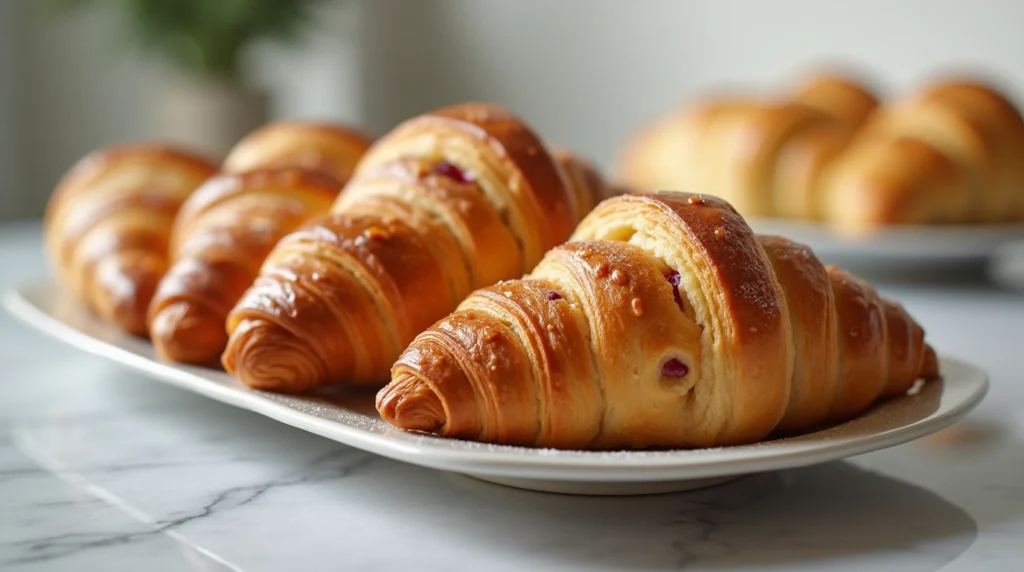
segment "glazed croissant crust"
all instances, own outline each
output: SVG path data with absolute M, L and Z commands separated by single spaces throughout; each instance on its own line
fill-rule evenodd
M 505 109 L 492 105 L 468 104 L 438 110 L 407 121 L 375 143 L 358 164 L 356 172 L 329 214 L 285 237 L 269 255 L 257 279 L 228 316 L 229 341 L 222 359 L 225 368 L 251 387 L 295 393 L 332 383 L 382 385 L 395 358 L 415 335 L 449 312 L 474 289 L 527 272 L 551 248 L 568 238 L 579 217 L 607 190 L 587 174 L 588 164 L 565 154 L 557 160 L 532 130 Z
M 185 151 L 155 144 L 128 144 L 96 151 L 83 158 L 65 175 L 49 200 L 44 220 L 44 238 L 49 258 L 61 283 L 103 319 L 134 335 L 146 336 L 146 311 L 158 282 L 167 270 L 169 233 L 175 216 L 188 196 L 216 171 L 216 167 L 205 159 Z
M 881 398 L 905 393 L 917 379 L 937 376 L 936 355 L 924 341 L 924 331 L 898 304 L 881 298 L 869 284 L 837 268 L 825 268 L 807 247 L 776 236 L 756 236 L 730 204 L 713 197 L 671 192 L 621 196 L 604 201 L 582 221 L 569 242 L 552 250 L 528 276 L 477 290 L 450 314 L 416 337 L 393 366 L 391 383 L 377 394 L 377 407 L 384 420 L 400 428 L 492 443 L 561 448 L 711 447 L 756 442 L 777 429 L 797 431 L 852 418 Z

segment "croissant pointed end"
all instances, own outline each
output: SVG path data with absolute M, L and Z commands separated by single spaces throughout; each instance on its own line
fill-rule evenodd
M 444 426 L 447 420 L 447 416 L 440 398 L 434 390 L 421 379 L 412 374 L 404 373 L 397 375 L 391 383 L 378 392 L 376 400 L 376 407 L 382 418 L 390 424 L 403 430 L 433 432 Z
M 323 362 L 310 345 L 286 329 L 274 323 L 260 319 L 245 319 L 240 322 L 230 335 L 226 349 L 222 357 L 222 363 L 228 373 L 235 376 L 250 388 L 283 393 L 302 393 L 325 383 L 328 378 L 328 372 Z
M 920 377 L 926 380 L 930 380 L 937 379 L 940 375 L 938 360 L 936 352 L 930 345 L 926 345 L 924 359 Z
M 109 257 L 100 262 L 95 269 L 95 283 L 97 288 L 94 292 L 93 304 L 98 313 L 131 334 L 148 338 L 147 309 L 165 269 L 161 260 L 146 253 L 131 253 L 120 257 Z
M 162 360 L 200 365 L 216 364 L 227 341 L 227 335 L 224 329 L 225 316 L 206 307 L 183 301 L 178 301 L 164 307 L 153 315 L 150 321 L 150 335 L 158 355 Z

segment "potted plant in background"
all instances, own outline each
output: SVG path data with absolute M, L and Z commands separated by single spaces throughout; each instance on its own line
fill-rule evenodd
M 316 8 L 327 0 L 57 0 L 61 7 L 71 9 L 91 8 L 113 11 L 121 31 L 119 38 L 133 48 L 159 57 L 170 64 L 175 72 L 168 80 L 166 87 L 157 91 L 153 101 L 156 136 L 220 158 L 245 134 L 267 121 L 270 107 L 268 94 L 244 81 L 243 65 L 247 52 L 262 40 L 296 42 L 314 20 Z

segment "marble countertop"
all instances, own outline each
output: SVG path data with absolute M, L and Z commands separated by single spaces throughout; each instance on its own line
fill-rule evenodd
M 883 293 L 899 298 L 924 325 L 938 349 L 981 365 L 990 375 L 993 387 L 984 403 L 963 422 L 939 434 L 895 448 L 809 468 L 750 476 L 725 485 L 691 493 L 625 498 L 574 497 L 520 491 L 387 460 L 279 424 L 271 420 L 158 384 L 33 332 L 3 313 L 0 327 L 0 569 L 13 571 L 74 570 L 134 571 L 421 570 L 608 570 L 709 569 L 954 571 L 1024 570 L 1024 296 L 973 284 L 949 286 L 880 286 Z M 0 226 L 0 288 L 45 274 L 37 224 Z

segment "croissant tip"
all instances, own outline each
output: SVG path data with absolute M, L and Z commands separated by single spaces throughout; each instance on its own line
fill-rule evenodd
M 311 347 L 277 324 L 261 319 L 242 321 L 232 332 L 222 357 L 222 362 L 227 372 L 252 389 L 292 394 L 303 393 L 327 382 L 327 369 Z
M 406 373 L 397 375 L 392 382 L 378 392 L 376 400 L 376 407 L 383 420 L 392 425 L 404 430 L 429 432 L 436 431 L 446 424 L 447 416 L 439 396 L 429 385 L 415 375 Z
M 227 336 L 223 326 L 225 318 L 210 310 L 185 301 L 178 301 L 157 310 L 151 317 L 149 331 L 155 350 L 160 358 L 166 361 L 206 366 L 216 364 L 227 341 Z
M 921 377 L 927 380 L 937 379 L 941 373 L 939 367 L 938 359 L 935 350 L 931 346 L 926 344 L 925 349 L 924 361 L 922 366 Z
M 91 303 L 97 313 L 134 336 L 148 338 L 147 310 L 162 274 L 160 261 L 144 253 L 132 253 L 132 256 L 106 257 L 94 268 L 96 287 Z

